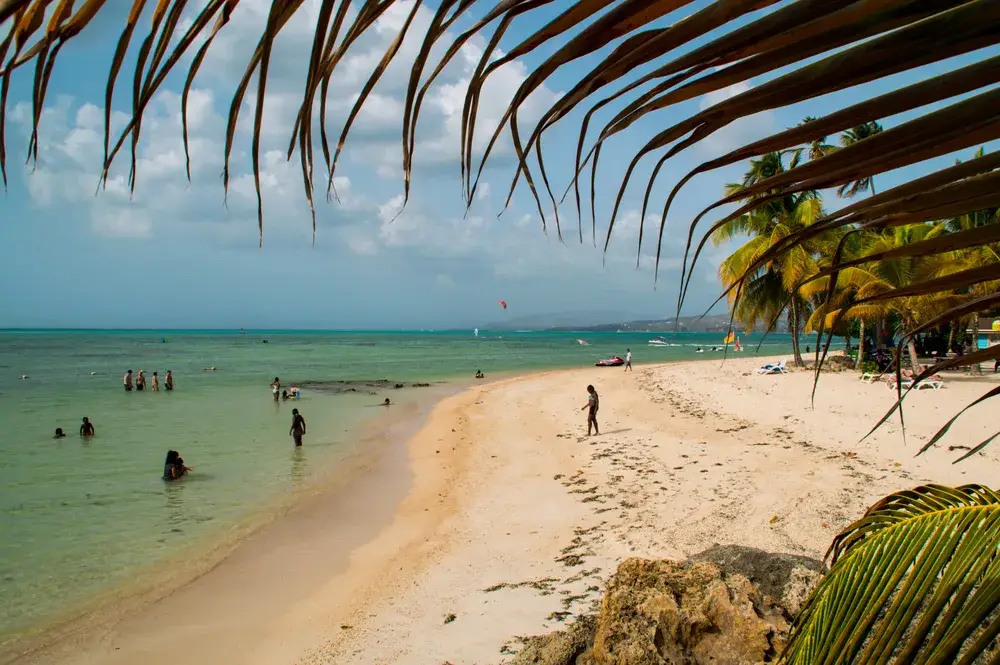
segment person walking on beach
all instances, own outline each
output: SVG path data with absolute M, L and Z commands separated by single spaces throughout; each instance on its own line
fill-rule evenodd
M 153 392 L 157 392 L 160 390 L 159 385 L 158 372 L 154 371 L 152 375 L 151 385 L 151 389 Z
M 165 378 L 164 387 L 166 391 L 172 391 L 174 386 L 173 381 L 172 371 L 168 369 Z
M 124 388 L 126 392 L 131 392 L 133 388 L 133 380 L 132 371 L 130 368 L 126 373 L 123 378 L 123 382 Z
M 293 418 L 289 433 L 293 438 L 296 446 L 302 446 L 302 438 L 306 431 L 306 424 L 304 419 L 297 409 L 292 410 Z
M 632 371 L 632 355 L 630 349 L 627 349 L 625 367 L 625 371 Z
M 273 394 L 273 398 L 276 403 L 279 399 L 279 395 L 281 386 L 280 382 L 279 377 L 275 377 L 273 381 L 270 385 Z
M 588 399 L 588 403 L 580 410 L 588 410 L 588 417 L 587 421 L 588 431 L 587 435 L 590 436 L 592 428 L 594 433 L 599 435 L 599 429 L 596 417 L 599 407 L 599 396 L 593 385 L 587 385 Z
M 90 422 L 88 417 L 82 417 L 82 423 L 80 427 L 80 436 L 87 438 L 93 437 L 96 433 L 93 424 Z

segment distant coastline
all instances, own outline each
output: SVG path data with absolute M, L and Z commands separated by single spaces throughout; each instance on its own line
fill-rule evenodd
M 481 332 L 511 332 L 523 334 L 583 332 L 630 333 L 706 333 L 729 332 L 731 319 L 729 314 L 694 316 L 665 319 L 641 319 L 591 324 L 543 324 L 529 322 L 538 320 L 542 317 L 525 317 L 503 321 L 494 321 L 477 327 L 415 328 L 234 328 L 116 328 L 0 327 L 0 334 L 58 333 L 62 334 L 85 333 L 126 333 L 231 335 L 244 333 L 248 335 L 319 334 L 467 334 L 475 328 Z M 780 324 L 774 332 L 785 334 L 788 330 Z M 735 325 L 733 329 L 743 333 L 741 326 Z

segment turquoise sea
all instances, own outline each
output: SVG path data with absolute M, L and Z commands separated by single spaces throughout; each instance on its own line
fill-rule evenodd
M 722 357 L 720 353 L 696 354 L 696 348 L 722 344 L 720 334 L 595 333 L 463 331 L 337 332 L 240 331 L 0 331 L 0 643 L 70 613 L 96 595 L 126 584 L 141 572 L 229 534 L 331 470 L 358 441 L 359 428 L 379 410 L 373 407 L 387 395 L 397 402 L 415 397 L 414 383 L 468 383 L 478 368 L 488 376 L 542 369 L 585 366 L 631 347 L 636 363 Z M 171 392 L 123 392 L 122 375 L 128 369 L 174 373 L 176 389 Z M 164 457 L 169 448 L 178 449 L 195 473 L 172 484 L 160 480 Z M 288 435 L 293 405 L 301 410 L 309 423 L 306 445 L 295 450 Z M 275 404 L 268 384 L 277 375 L 285 386 L 302 386 L 301 400 Z M 786 353 L 792 348 L 790 335 L 772 335 L 763 343 L 760 354 Z M 90 441 L 77 436 L 83 415 L 94 423 L 97 435 Z M 751 355 L 760 337 L 751 334 L 743 339 Z M 671 346 L 647 346 L 652 337 L 664 337 Z M 68 432 L 65 439 L 52 439 L 56 426 Z

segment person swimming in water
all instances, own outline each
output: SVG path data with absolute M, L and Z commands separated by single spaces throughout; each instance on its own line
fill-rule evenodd
M 88 417 L 82 417 L 82 423 L 80 427 L 80 436 L 87 438 L 93 437 L 96 433 L 94 426 L 90 421 Z
M 477 370 L 475 377 L 476 379 L 480 379 L 485 378 L 483 373 L 481 370 Z
M 66 435 L 62 429 L 63 428 L 56 428 L 55 433 L 53 438 L 57 439 L 66 437 Z
M 182 459 L 177 451 L 173 450 L 169 450 L 164 464 L 163 476 L 163 480 L 168 481 L 172 481 L 181 478 L 194 468 L 185 467 L 183 457 Z
M 391 402 L 389 398 L 385 398 L 384 402 L 380 405 L 383 406 L 387 406 L 385 407 L 391 406 Z

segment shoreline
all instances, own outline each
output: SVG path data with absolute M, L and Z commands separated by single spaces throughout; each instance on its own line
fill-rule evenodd
M 992 379 L 969 381 L 951 376 L 944 391 L 919 391 L 908 398 L 906 442 L 899 437 L 898 421 L 890 421 L 866 443 L 858 443 L 894 400 L 886 386 L 862 384 L 853 372 L 830 372 L 821 377 L 815 408 L 811 408 L 812 371 L 760 377 L 751 371 L 770 360 L 789 357 L 747 355 L 636 365 L 634 369 L 585 367 L 488 376 L 484 381 L 450 385 L 426 404 L 420 416 L 395 430 L 382 454 L 381 481 L 368 470 L 342 485 L 339 512 L 322 512 L 322 494 L 302 498 L 204 574 L 118 623 L 105 639 L 76 642 L 69 657 L 11 661 L 82 665 L 168 662 L 172 655 L 157 644 L 166 631 L 192 645 L 188 662 L 267 664 L 473 663 L 506 661 L 517 648 L 516 636 L 547 632 L 596 608 L 604 582 L 623 559 L 631 556 L 682 559 L 717 542 L 820 557 L 836 533 L 883 495 L 924 482 L 1000 484 L 1000 452 L 989 448 L 972 464 L 953 466 L 949 444 L 971 441 L 985 425 L 982 410 L 966 414 L 939 447 L 916 459 L 917 446 Z M 586 439 L 580 407 L 587 381 L 597 385 L 602 397 L 602 436 Z M 324 525 L 340 533 L 311 536 Z M 252 610 L 264 598 L 267 612 Z
M 597 609 L 604 583 L 623 559 L 633 557 L 684 559 L 719 542 L 821 558 L 834 536 L 883 495 L 926 482 L 953 484 L 979 482 L 995 487 L 1000 481 L 1000 448 L 987 448 L 973 464 L 952 466 L 958 444 L 968 443 L 991 428 L 987 410 L 970 410 L 940 445 L 919 458 L 913 454 L 943 422 L 996 381 L 949 378 L 947 391 L 919 391 L 908 398 L 906 441 L 901 438 L 897 419 L 888 423 L 864 443 L 859 442 L 895 399 L 886 386 L 861 383 L 854 372 L 824 373 L 811 409 L 812 371 L 759 377 L 753 370 L 773 358 L 752 356 L 711 363 L 696 361 L 640 366 L 632 374 L 592 368 L 541 372 L 473 387 L 439 406 L 409 447 L 418 480 L 388 529 L 357 553 L 367 560 L 388 544 L 409 548 L 401 555 L 385 558 L 385 574 L 353 605 L 340 626 L 329 623 L 326 643 L 305 653 L 296 664 L 456 663 L 506 662 L 518 647 L 517 637 L 548 632 Z M 587 439 L 580 407 L 586 382 L 597 384 L 602 396 L 603 435 Z
M 94 654 L 103 650 L 125 624 L 210 576 L 242 549 L 253 548 L 265 533 L 287 520 L 324 502 L 336 503 L 355 492 L 369 475 L 378 476 L 385 466 L 401 458 L 399 449 L 421 424 L 433 406 L 442 396 L 462 389 L 463 383 L 442 381 L 430 388 L 410 393 L 390 410 L 378 409 L 360 423 L 351 437 L 352 443 L 336 455 L 326 467 L 314 472 L 302 486 L 274 499 L 224 530 L 159 562 L 140 566 L 127 582 L 113 586 L 63 614 L 33 628 L 25 629 L 4 644 L 0 656 L 0 664 L 107 662 Z M 392 517 L 392 507 L 405 491 L 405 487 L 395 489 L 400 496 L 374 496 L 372 504 L 381 509 L 383 523 Z M 370 534 L 361 534 L 359 542 L 363 542 Z

